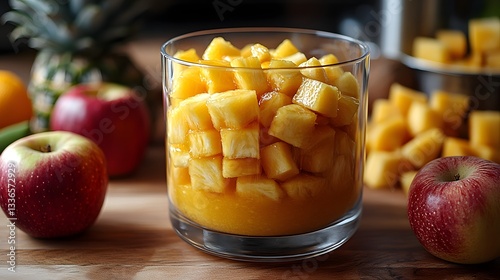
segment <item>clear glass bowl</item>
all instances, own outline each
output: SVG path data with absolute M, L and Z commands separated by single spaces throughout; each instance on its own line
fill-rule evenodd
M 164 102 L 166 121 L 167 180 L 171 222 L 178 235 L 188 243 L 206 252 L 231 259 L 255 261 L 273 261 L 294 260 L 317 256 L 336 249 L 348 240 L 356 231 L 362 208 L 362 183 L 365 148 L 365 128 L 367 117 L 367 85 L 369 73 L 369 49 L 364 43 L 341 35 L 313 30 L 281 28 L 233 28 L 202 31 L 179 36 L 168 41 L 161 47 Z

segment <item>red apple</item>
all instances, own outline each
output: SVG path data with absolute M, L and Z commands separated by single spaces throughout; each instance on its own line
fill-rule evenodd
M 105 158 L 101 149 L 92 141 L 82 136 L 70 132 L 52 131 L 30 135 L 13 142 L 3 152 L 0 157 L 0 206 L 9 219 L 12 226 L 19 229 L 36 238 L 50 238 L 70 236 L 84 231 L 94 223 L 98 216 L 104 201 L 108 183 Z
M 417 174 L 410 185 L 408 201 L 408 216 L 411 227 L 419 241 L 427 251 L 439 258 L 455 263 L 470 264 L 488 262 L 500 256 L 500 164 L 472 156 L 459 156 L 438 158 L 425 165 Z
M 142 97 L 137 94 L 130 88 L 121 85 L 105 83 L 106 84 L 81 84 L 73 87 L 59 98 L 55 105 L 51 116 L 50 125 L 51 130 L 61 130 L 74 132 L 87 137 L 91 139 L 100 146 L 106 156 L 108 167 L 109 176 L 117 176 L 128 175 L 139 166 L 148 144 L 150 133 L 150 121 L 148 111 Z

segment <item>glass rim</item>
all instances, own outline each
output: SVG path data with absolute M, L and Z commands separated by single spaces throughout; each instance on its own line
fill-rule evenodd
M 168 40 L 161 45 L 160 52 L 162 57 L 186 66 L 195 66 L 207 68 L 234 69 L 268 70 L 272 71 L 285 70 L 310 69 L 347 65 L 357 63 L 364 60 L 370 55 L 369 45 L 360 40 L 344 35 L 332 32 L 312 29 L 283 27 L 234 27 L 232 28 L 223 28 L 209 29 L 191 32 L 176 36 Z M 256 33 L 258 32 L 263 32 L 268 34 L 277 33 L 300 33 L 306 35 L 315 35 L 323 38 L 336 39 L 351 43 L 357 45 L 362 52 L 360 55 L 352 59 L 339 61 L 339 62 L 322 65 L 310 66 L 301 66 L 277 68 L 262 68 L 240 67 L 225 66 L 204 64 L 201 63 L 188 61 L 177 58 L 169 54 L 165 50 L 167 46 L 177 41 L 188 38 L 213 34 L 233 33 L 234 34 L 238 33 L 242 34 L 247 33 Z

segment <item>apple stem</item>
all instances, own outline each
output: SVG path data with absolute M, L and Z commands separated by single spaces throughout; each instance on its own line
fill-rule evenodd
M 454 175 L 454 179 L 457 181 L 460 180 L 460 173 L 459 175 L 458 173 Z
M 48 144 L 46 145 L 41 147 L 41 151 L 45 153 L 49 153 L 51 152 L 51 148 L 50 144 Z

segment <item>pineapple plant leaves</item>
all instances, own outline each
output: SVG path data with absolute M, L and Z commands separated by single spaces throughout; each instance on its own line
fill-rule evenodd
M 16 25 L 10 36 L 13 43 L 25 39 L 29 47 L 39 50 L 31 70 L 31 78 L 29 84 L 29 92 L 33 103 L 34 115 L 30 127 L 33 132 L 39 132 L 49 130 L 49 122 L 52 109 L 59 96 L 72 86 L 81 83 L 88 83 L 111 82 L 145 90 L 143 86 L 143 74 L 126 54 L 119 51 L 118 47 L 139 30 L 141 16 L 147 11 L 149 1 L 107 0 L 9 0 L 12 9 L 2 16 L 3 23 L 10 23 Z M 150 107 L 157 102 L 151 101 L 148 95 L 146 101 Z

